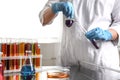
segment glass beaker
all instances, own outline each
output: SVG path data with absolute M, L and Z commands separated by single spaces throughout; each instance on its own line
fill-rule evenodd
M 35 80 L 35 70 L 34 66 L 32 62 L 32 57 L 31 59 L 32 55 L 31 57 L 32 53 L 32 51 L 31 50 L 27 50 L 26 53 L 28 56 L 29 57 L 25 59 L 25 62 L 23 66 L 22 65 L 21 74 L 21 80 Z
M 47 71 L 47 80 L 69 80 L 70 74 L 70 72 L 68 68 L 63 68 L 61 69 L 57 68 L 59 69 L 54 69 Z

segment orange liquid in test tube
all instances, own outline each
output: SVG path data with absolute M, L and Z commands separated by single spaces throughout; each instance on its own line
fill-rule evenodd
M 2 43 L 2 46 L 1 46 L 3 54 L 3 57 L 6 57 L 7 55 L 7 44 L 6 43 Z M 6 60 L 3 60 L 3 66 L 4 64 L 3 70 L 6 70 Z
M 19 52 L 20 56 L 24 56 L 24 52 L 25 48 L 24 49 L 25 43 L 23 42 L 22 41 L 19 45 Z M 20 67 L 22 67 L 24 60 L 23 58 L 22 60 L 22 64 L 20 64 Z
M 35 56 L 35 44 L 33 43 L 31 43 L 32 47 L 32 55 Z M 33 60 L 33 65 L 35 65 L 35 58 L 33 58 L 33 59 L 32 62 Z
M 35 43 L 35 54 L 38 56 L 40 56 L 40 48 L 38 47 L 38 43 Z M 40 68 L 40 58 L 36 58 L 36 60 L 35 60 L 37 64 L 36 63 L 36 68 Z
M 13 52 L 14 56 L 13 54 L 14 57 L 17 56 L 17 44 L 15 43 L 13 43 Z M 16 69 L 17 71 L 16 67 L 17 69 L 17 65 L 16 62 L 17 64 L 17 59 L 14 59 L 13 64 L 14 62 L 14 66 L 13 66 L 15 71 Z M 17 77 L 19 75 L 15 75 L 15 77 L 14 75 L 12 80 L 18 80 Z
M 16 43 L 16 56 L 20 56 L 19 51 L 19 43 Z M 20 69 L 20 60 L 18 59 L 16 59 L 16 70 Z M 16 80 L 20 80 L 20 76 L 18 75 L 16 75 Z
M 17 42 L 16 47 L 16 56 L 20 56 L 19 53 L 19 44 Z M 20 69 L 20 60 L 18 58 L 16 61 L 16 69 Z
M 12 50 L 13 48 L 13 55 L 14 57 L 17 56 L 17 44 L 15 43 L 14 42 L 12 46 L 13 46 Z M 16 63 L 17 59 L 14 59 L 13 64 L 14 64 L 13 69 L 16 70 Z
M 9 70 L 14 70 L 14 59 L 10 59 L 12 60 L 9 60 Z M 10 57 L 13 57 L 14 56 L 13 49 L 13 43 L 10 43 Z M 13 75 L 11 75 L 10 78 L 10 80 L 13 80 Z
M 14 56 L 13 49 L 13 43 L 10 43 L 10 56 L 13 57 Z M 12 70 L 14 69 L 14 59 L 8 61 L 10 61 L 10 65 L 9 63 L 10 67 L 9 65 L 11 71 Z
M 6 57 L 7 55 L 7 44 L 5 43 L 3 43 L 2 46 L 3 57 Z M 6 60 L 3 60 L 3 67 L 4 65 L 3 69 L 5 72 L 6 68 Z M 4 76 L 4 80 L 7 80 L 6 76 L 5 78 Z

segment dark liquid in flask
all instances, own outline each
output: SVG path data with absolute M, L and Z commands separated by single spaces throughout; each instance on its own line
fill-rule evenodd
M 67 19 L 65 22 L 65 23 L 67 27 L 71 27 L 74 22 L 75 21 L 71 19 Z

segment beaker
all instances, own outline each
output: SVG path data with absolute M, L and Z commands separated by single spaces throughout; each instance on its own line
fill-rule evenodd
M 23 66 L 22 65 L 21 74 L 21 80 L 35 80 L 35 69 L 32 62 L 32 57 L 31 59 L 32 55 L 31 57 L 32 53 L 32 51 L 31 50 L 27 50 L 26 53 L 28 56 L 29 57 L 25 59 L 25 62 Z
M 63 68 L 61 69 L 57 68 L 59 69 L 54 69 L 47 71 L 47 80 L 69 80 L 70 74 L 70 72 L 68 68 Z

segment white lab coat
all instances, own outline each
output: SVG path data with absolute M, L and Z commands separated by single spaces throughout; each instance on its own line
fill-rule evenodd
M 71 69 L 72 73 L 71 78 L 71 80 L 118 80 L 118 78 L 120 75 L 120 74 L 114 71 L 109 70 L 100 68 L 95 66 L 96 65 L 99 66 L 101 66 L 115 69 L 119 70 L 119 55 L 118 51 L 117 46 L 119 42 L 119 37 L 117 40 L 113 41 L 99 41 L 101 40 L 96 41 L 98 46 L 99 46 L 99 49 L 95 49 L 95 47 L 87 40 L 82 31 L 81 26 L 85 28 L 87 31 L 97 27 L 104 29 L 112 28 L 117 31 L 118 35 L 120 35 L 120 0 L 60 0 L 63 1 L 68 1 L 72 2 L 75 10 L 75 20 L 78 22 L 76 22 L 69 28 L 64 25 L 63 29 L 63 33 L 61 45 L 61 64 L 64 66 L 72 66 Z M 42 23 L 43 20 L 42 15 L 44 14 L 44 10 L 45 10 L 52 5 L 51 4 L 55 2 L 59 2 L 59 0 L 49 0 L 40 14 L 40 19 Z M 51 23 L 53 20 L 50 22 Z M 94 65 L 91 64 L 96 64 Z

